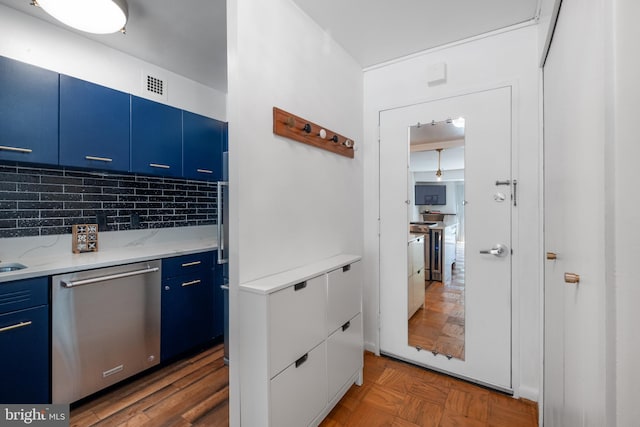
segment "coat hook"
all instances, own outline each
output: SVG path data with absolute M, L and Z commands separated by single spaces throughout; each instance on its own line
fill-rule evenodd
M 333 135 L 333 137 L 329 140 L 335 143 L 338 143 L 338 137 L 337 135 Z
M 290 128 L 294 128 L 296 124 L 296 120 L 292 117 L 287 117 L 284 123 L 285 123 L 286 126 Z
M 311 133 L 311 125 L 308 123 L 306 123 L 302 129 L 303 131 L 307 133 Z
M 319 137 L 323 139 L 326 139 L 326 130 L 324 129 L 320 129 L 319 133 L 318 134 Z
M 348 148 L 352 148 L 353 146 L 354 145 L 352 140 L 348 139 L 346 139 L 343 144 L 344 146 Z

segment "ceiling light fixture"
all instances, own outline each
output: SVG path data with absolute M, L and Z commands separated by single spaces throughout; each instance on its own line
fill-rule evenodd
M 128 17 L 128 9 L 126 0 L 33 0 L 32 4 L 40 7 L 50 15 L 59 21 L 73 28 L 86 32 L 97 34 L 105 34 L 114 33 L 119 31 L 124 32 Z
M 462 117 L 458 117 L 460 118 L 454 119 L 453 118 L 452 123 L 455 127 L 460 128 L 464 128 L 465 126 L 465 119 Z
M 441 148 L 435 150 L 438 152 L 438 168 L 436 172 L 437 181 L 441 181 L 442 177 L 441 162 L 441 153 L 443 149 Z

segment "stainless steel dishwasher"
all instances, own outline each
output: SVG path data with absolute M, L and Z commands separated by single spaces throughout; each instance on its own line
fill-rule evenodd
M 71 403 L 159 363 L 160 346 L 161 261 L 152 261 L 53 276 L 52 284 L 52 403 Z

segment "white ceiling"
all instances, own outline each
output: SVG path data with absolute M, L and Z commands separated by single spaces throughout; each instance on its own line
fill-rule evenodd
M 54 24 L 168 70 L 176 73 L 223 92 L 227 93 L 226 18 L 226 0 L 128 0 L 129 19 L 126 28 L 126 34 L 93 35 L 71 29 L 50 17 L 41 9 L 30 5 L 31 0 L 0 0 L 0 3 Z
M 537 13 L 539 0 L 347 0 L 293 0 L 355 58 L 362 66 L 366 67 L 430 48 L 534 19 Z M 226 26 L 226 0 L 128 0 L 129 18 L 126 34 L 99 35 L 79 34 L 226 93 L 227 89 Z M 41 10 L 30 5 L 31 0 L 0 0 L 0 3 L 63 27 Z
M 539 8 L 539 0 L 347 0 L 293 0 L 357 60 L 364 68 L 424 50 L 535 19 Z
M 410 152 L 410 163 L 409 170 L 412 172 L 431 172 L 437 170 L 438 162 L 437 152 L 433 150 L 431 151 Z M 448 149 L 444 149 L 441 153 L 441 168 L 444 172 L 443 177 L 446 177 L 446 171 L 459 170 L 464 169 L 464 146 L 459 146 Z M 434 174 L 434 180 L 436 178 Z

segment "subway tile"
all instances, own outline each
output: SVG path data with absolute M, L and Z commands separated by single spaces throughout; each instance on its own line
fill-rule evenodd
M 63 192 L 63 186 L 54 184 L 30 183 L 19 183 L 17 186 L 17 192 L 28 192 L 43 193 L 52 192 L 59 193 Z
M 141 223 L 139 228 L 160 228 L 215 224 L 217 192 L 216 184 L 204 181 L 99 172 L 16 166 L 12 164 L 0 164 L 0 237 L 11 237 L 62 234 L 70 233 L 72 224 L 95 222 L 98 212 L 107 216 L 107 230 L 131 230 L 130 215 L 134 212 L 140 216 Z
M 13 228 L 9 229 L 0 229 L 0 238 L 22 237 L 35 236 L 39 235 L 39 229 L 35 228 L 30 228 L 22 229 Z

